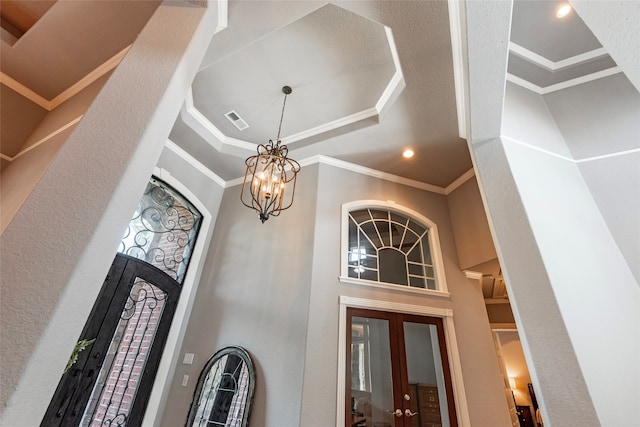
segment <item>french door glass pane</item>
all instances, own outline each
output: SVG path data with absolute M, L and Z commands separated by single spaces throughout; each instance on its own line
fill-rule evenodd
M 436 326 L 431 324 L 403 322 L 408 381 L 411 398 L 411 411 L 417 414 L 413 417 L 412 426 L 427 426 L 436 425 L 444 427 L 450 427 L 449 415 L 441 355 Z
M 113 426 L 122 426 L 127 424 L 129 413 L 138 388 L 164 307 L 166 294 L 155 286 L 138 278 L 133 285 L 113 337 L 84 414 L 81 425 L 95 427 L 106 425 Z
M 394 417 L 391 411 L 394 407 L 389 324 L 388 320 L 353 316 L 351 328 L 352 334 L 351 357 L 351 394 L 352 398 L 351 407 L 353 426 L 362 427 L 390 427 L 394 425 Z

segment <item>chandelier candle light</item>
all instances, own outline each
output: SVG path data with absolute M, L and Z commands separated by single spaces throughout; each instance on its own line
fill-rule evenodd
M 281 91 L 285 94 L 277 137 L 275 143 L 271 140 L 266 144 L 259 144 L 257 148 L 257 154 L 246 159 L 247 168 L 245 174 L 241 195 L 241 200 L 244 205 L 257 211 L 263 224 L 271 216 L 278 216 L 280 212 L 287 209 L 292 205 L 295 189 L 296 176 L 300 169 L 299 163 L 287 157 L 288 149 L 286 145 L 281 145 L 280 135 L 287 96 L 293 92 L 290 86 L 284 86 Z

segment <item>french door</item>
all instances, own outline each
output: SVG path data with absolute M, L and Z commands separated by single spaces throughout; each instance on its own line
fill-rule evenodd
M 181 285 L 166 273 L 144 261 L 122 254 L 117 254 L 82 333 L 43 420 L 40 426 L 134 426 L 141 425 L 155 375 L 180 293 Z
M 345 425 L 352 427 L 458 427 L 442 321 L 437 318 L 355 308 L 347 308 L 347 344 Z

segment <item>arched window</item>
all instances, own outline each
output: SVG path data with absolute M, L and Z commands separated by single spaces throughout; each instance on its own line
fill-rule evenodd
M 343 250 L 342 277 L 343 281 L 355 280 L 364 282 L 405 286 L 409 288 L 436 291 L 446 291 L 436 225 L 425 217 L 411 210 L 389 202 L 363 201 L 343 205 Z
M 181 284 L 183 282 L 192 251 L 201 225 L 202 215 L 186 198 L 158 178 L 152 177 L 149 182 L 132 218 L 118 249 L 118 252 L 144 261 L 158 268 Z

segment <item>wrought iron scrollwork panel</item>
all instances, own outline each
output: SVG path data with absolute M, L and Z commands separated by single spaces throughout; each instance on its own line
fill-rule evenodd
M 121 242 L 118 252 L 141 259 L 159 268 L 177 281 L 182 283 L 200 225 L 202 217 L 196 208 L 178 193 L 169 188 L 166 184 L 152 177 L 140 201 Z

